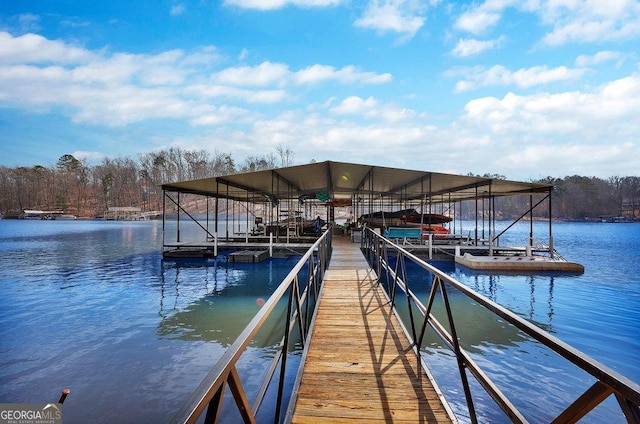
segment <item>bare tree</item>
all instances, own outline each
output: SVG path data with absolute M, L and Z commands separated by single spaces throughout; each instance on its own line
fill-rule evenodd
M 276 151 L 280 158 L 281 166 L 281 167 L 285 167 L 293 165 L 294 154 L 292 150 L 287 147 L 286 147 L 281 144 L 280 144 L 276 146 Z

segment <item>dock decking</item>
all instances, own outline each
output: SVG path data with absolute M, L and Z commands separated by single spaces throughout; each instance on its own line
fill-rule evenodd
M 375 272 L 369 267 L 357 244 L 353 244 L 345 237 L 334 237 L 331 263 L 325 275 L 318 311 L 312 330 L 309 348 L 305 355 L 303 372 L 291 421 L 295 423 L 376 422 L 392 422 L 451 423 L 452 419 L 432 381 L 422 368 L 396 317 L 389 308 L 388 301 L 381 288 L 377 285 Z

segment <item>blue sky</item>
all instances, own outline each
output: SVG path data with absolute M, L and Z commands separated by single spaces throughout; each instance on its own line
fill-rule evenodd
M 131 156 L 171 147 L 232 153 L 235 160 L 275 153 L 277 145 L 293 150 L 295 164 L 332 160 L 453 173 L 502 174 L 511 179 L 527 180 L 547 176 L 585 175 L 602 177 L 640 175 L 640 0 L 498 0 L 458 2 L 398 0 L 354 1 L 330 0 L 124 1 L 92 2 L 72 0 L 0 0 L 0 166 L 51 166 L 65 153 L 95 164 L 105 157 Z

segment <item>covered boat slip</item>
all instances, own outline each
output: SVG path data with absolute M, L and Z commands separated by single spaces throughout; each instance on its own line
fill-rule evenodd
M 428 236 L 426 230 L 419 239 L 407 240 L 418 246 L 449 245 L 460 245 L 463 251 L 508 253 L 508 248 L 499 246 L 500 235 L 495 230 L 495 199 L 504 196 L 527 196 L 529 207 L 517 221 L 527 217 L 531 223 L 529 247 L 533 247 L 533 209 L 548 206 L 549 235 L 543 235 L 549 256 L 554 257 L 551 212 L 551 185 L 367 165 L 328 161 L 317 163 L 164 184 L 163 221 L 167 220 L 167 204 L 177 210 L 177 233 L 173 241 L 163 235 L 163 252 L 169 256 L 191 251 L 215 256 L 219 248 L 265 249 L 274 250 L 310 246 L 320 232 L 314 222 L 333 223 L 340 217 L 347 221 L 347 230 L 357 230 L 359 218 L 365 215 L 415 209 L 423 222 L 410 222 L 428 230 L 430 216 L 450 217 L 453 234 Z M 207 197 L 206 223 L 198 222 L 185 206 L 187 194 Z M 475 229 L 464 236 L 455 233 L 457 220 L 461 220 L 462 202 L 469 208 L 475 208 Z M 198 240 L 185 240 L 180 231 L 181 220 L 194 220 L 202 230 Z M 229 221 L 242 223 L 242 231 L 229 230 Z M 522 245 L 509 254 L 522 254 L 526 248 Z M 453 248 L 442 247 L 441 252 L 450 251 L 452 259 Z

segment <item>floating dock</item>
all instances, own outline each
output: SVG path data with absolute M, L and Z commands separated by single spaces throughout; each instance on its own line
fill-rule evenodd
M 540 271 L 554 271 L 584 273 L 584 266 L 578 263 L 570 262 L 560 258 L 554 258 L 534 255 L 528 256 L 503 255 L 499 256 L 494 255 L 484 256 L 476 256 L 466 252 L 464 255 L 455 256 L 455 263 L 477 270 L 506 271 L 525 271 L 529 272 Z
M 216 257 L 220 251 L 255 252 L 253 251 L 267 252 L 267 256 L 260 259 L 260 261 L 268 257 L 281 257 L 288 254 L 302 254 L 310 248 L 315 240 L 311 241 L 292 242 L 288 243 L 284 242 L 266 242 L 260 239 L 246 241 L 245 240 L 232 240 L 200 242 L 173 242 L 164 244 L 162 253 L 164 258 L 179 258 L 183 257 L 198 258 L 205 258 Z M 234 262 L 247 262 L 242 260 L 238 260 Z M 242 254 L 239 256 L 246 256 Z

